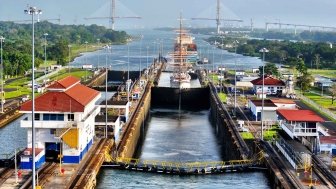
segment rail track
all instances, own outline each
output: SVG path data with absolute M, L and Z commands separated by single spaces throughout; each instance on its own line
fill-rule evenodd
M 37 185 L 41 186 L 45 184 L 48 180 L 50 177 L 54 176 L 55 172 L 55 170 L 58 166 L 58 164 L 53 162 L 48 162 L 44 164 L 42 168 L 40 168 L 37 172 L 38 177 L 37 181 Z M 30 176 L 22 185 L 20 188 L 21 189 L 28 189 L 32 188 L 32 176 Z
M 8 167 L 4 168 L 4 169 L 0 171 L 0 189 L 1 187 L 5 182 L 6 180 L 12 176 L 15 172 L 15 170 L 10 167 Z
M 260 144 L 268 155 L 271 160 L 273 161 L 273 165 L 275 165 L 284 179 L 286 179 L 285 184 L 286 182 L 289 186 L 289 188 L 304 189 L 306 188 L 291 171 L 287 169 L 284 163 L 279 156 L 273 149 L 268 142 L 261 142 Z
M 86 157 L 86 158 L 81 164 L 82 166 L 78 168 L 77 174 L 74 174 L 70 180 L 66 187 L 68 189 L 81 188 L 81 180 L 84 179 L 85 179 L 85 177 L 88 173 L 88 171 L 92 170 L 95 164 L 97 163 L 95 157 L 102 149 L 103 148 L 105 143 L 108 140 L 106 139 L 102 139 L 98 141 L 98 143 L 93 150 L 97 152 L 98 153 L 90 153 L 90 155 Z
M 315 155 L 312 156 L 312 161 L 315 174 L 320 178 L 320 180 L 330 188 L 336 188 L 336 180 L 335 176 L 331 173 L 328 167 Z

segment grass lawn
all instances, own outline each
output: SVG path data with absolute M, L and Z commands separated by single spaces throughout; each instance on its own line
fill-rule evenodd
M 219 99 L 220 97 L 221 102 L 226 102 L 227 100 L 227 95 L 225 93 L 221 92 L 219 94 L 218 92 Z
M 46 65 L 45 65 L 43 60 L 43 63 L 40 64 L 39 68 L 43 68 L 48 67 L 52 65 L 56 65 L 57 63 L 57 61 L 49 60 L 46 61 Z
M 55 74 L 50 77 L 50 80 L 58 80 L 66 77 L 67 76 L 71 75 L 77 77 L 81 79 L 85 79 L 85 77 L 89 78 L 92 77 L 93 73 L 92 71 L 87 71 L 80 69 L 71 69 L 69 74 L 68 69 L 60 71 L 59 72 Z
M 267 130 L 264 130 L 263 136 L 264 140 L 272 140 L 273 136 L 276 138 L 277 138 L 277 134 L 279 130 L 278 126 L 271 126 L 273 127 Z
M 332 70 L 318 69 L 307 69 L 309 70 L 307 71 L 313 75 L 319 75 L 331 78 L 334 78 L 336 75 L 336 70 Z
M 240 134 L 244 140 L 254 139 L 254 137 L 252 133 L 250 132 L 240 132 Z
M 331 104 L 331 98 L 322 97 L 318 94 L 308 92 L 303 95 L 305 96 L 312 100 L 321 106 L 325 108 L 327 108 L 331 110 L 331 111 L 335 111 L 336 101 L 334 105 Z
M 95 51 L 101 48 L 102 48 L 102 44 L 101 43 L 99 47 L 98 48 L 97 44 L 89 44 L 88 43 L 87 48 L 86 50 L 86 45 L 84 44 L 71 44 L 71 50 L 70 48 L 71 52 L 70 54 L 71 56 L 71 60 L 72 60 L 80 55 L 80 53 L 86 52 L 86 51 L 90 52 Z

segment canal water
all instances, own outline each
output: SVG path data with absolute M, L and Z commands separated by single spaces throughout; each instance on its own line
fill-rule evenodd
M 173 51 L 173 45 L 176 34 L 172 31 L 146 30 L 129 30 L 128 33 L 132 35 L 143 35 L 143 39 L 135 41 L 126 45 L 112 45 L 112 51 L 107 51 L 103 49 L 98 51 L 85 53 L 81 56 L 75 59 L 71 64 L 71 66 L 80 67 L 85 64 L 90 64 L 96 67 L 105 67 L 105 65 L 114 70 L 127 71 L 127 67 L 129 67 L 131 71 L 137 71 L 146 68 L 147 64 L 151 63 L 154 57 L 158 57 L 158 51 L 162 46 L 164 56 Z M 242 69 L 246 70 L 254 68 L 257 68 L 263 64 L 259 58 L 245 56 L 228 52 L 217 48 L 216 48 L 203 40 L 209 37 L 209 36 L 198 34 L 193 36 L 195 37 L 195 41 L 198 46 L 198 51 L 202 57 L 207 57 L 210 62 L 214 62 L 214 66 L 215 70 L 219 66 L 223 66 L 230 69 L 234 69 L 236 61 L 237 69 Z M 213 64 L 203 65 L 203 66 L 212 69 Z M 148 48 L 148 57 L 147 54 L 147 46 Z
M 222 160 L 219 143 L 218 143 L 209 119 L 209 110 L 195 111 L 197 112 L 183 110 L 180 116 L 177 110 L 169 109 L 156 109 L 151 110 L 150 117 L 147 123 L 148 128 L 145 140 L 140 153 L 139 158 L 143 160 L 159 160 L 173 162 L 218 161 Z M 97 181 L 97 188 L 189 188 L 238 188 L 242 189 L 247 188 L 261 189 L 270 188 L 270 183 L 266 176 L 263 172 L 245 173 L 230 173 L 219 175 L 193 176 L 183 176 L 161 175 L 150 173 L 133 172 L 107 169 L 102 169 Z

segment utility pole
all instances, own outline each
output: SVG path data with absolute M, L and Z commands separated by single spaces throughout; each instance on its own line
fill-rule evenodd
M 269 50 L 265 48 L 263 48 L 258 52 L 262 52 L 263 54 L 263 59 L 262 80 L 262 103 L 261 118 L 261 140 L 263 140 L 263 136 L 264 124 L 264 120 L 263 122 L 264 116 L 264 83 L 265 75 L 264 71 L 265 63 L 265 53 L 269 52 Z
M 47 67 L 47 63 L 46 65 L 47 59 L 46 49 L 47 47 L 47 39 L 48 33 L 45 33 L 44 36 L 45 42 L 44 47 L 44 51 L 45 57 L 44 55 L 45 61 L 44 59 L 45 71 L 45 78 L 44 78 L 46 81 Z
M 68 69 L 68 73 L 70 73 L 70 69 L 71 55 L 71 47 L 72 47 L 69 43 L 68 47 L 69 53 L 69 58 Z
M 237 63 L 236 59 L 237 51 L 237 47 L 239 43 L 236 39 L 234 42 L 235 46 L 235 74 L 234 78 L 235 77 L 234 92 L 234 115 L 236 116 L 237 99 L 236 97 L 237 95 L 236 96 L 237 89 L 236 85 L 237 81 L 237 65 L 236 65 Z
M 34 126 L 35 118 L 35 77 L 34 73 L 35 65 L 35 51 L 34 47 L 35 45 L 34 28 L 34 24 L 35 18 L 34 20 L 34 15 L 38 15 L 43 13 L 42 12 L 41 10 L 36 8 L 37 7 L 28 7 L 28 9 L 23 11 L 26 13 L 24 14 L 28 14 L 32 16 L 32 188 L 35 189 L 36 187 L 36 174 L 35 157 L 36 153 L 35 152 L 35 124 Z
M 3 76 L 4 74 L 3 57 L 3 43 L 5 39 L 3 36 L 0 36 L 1 52 L 1 79 L 0 77 L 1 81 L 1 113 L 4 113 L 4 89 L 3 91 L 4 80 L 3 82 L 4 78 Z

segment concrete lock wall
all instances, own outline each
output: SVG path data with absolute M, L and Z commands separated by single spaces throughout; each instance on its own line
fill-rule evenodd
M 126 127 L 124 135 L 122 139 L 123 140 L 120 145 L 118 149 L 118 156 L 124 158 L 133 158 L 136 153 L 137 148 L 139 140 L 143 135 L 144 137 L 144 126 L 143 122 L 145 122 L 149 112 L 151 101 L 151 91 L 149 86 L 148 89 L 144 94 L 143 99 L 143 100 L 139 102 L 139 108 L 138 110 L 132 119 Z
M 219 141 L 221 145 L 222 158 L 223 157 L 224 157 L 224 161 L 227 160 L 232 160 L 241 159 L 241 155 L 237 148 L 237 147 L 234 142 L 235 142 L 230 131 L 229 130 L 228 126 L 225 120 L 224 113 L 219 110 L 219 106 L 217 104 L 214 96 L 210 94 L 210 100 L 211 112 L 210 110 L 211 120 L 215 128 L 215 132 Z

